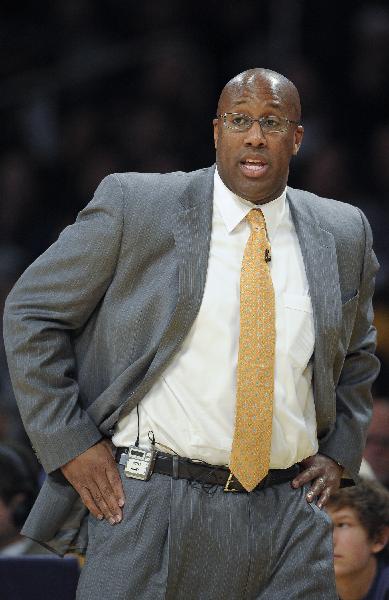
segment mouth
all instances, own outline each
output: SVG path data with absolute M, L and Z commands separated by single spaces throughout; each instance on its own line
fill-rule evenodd
M 261 159 L 250 158 L 246 158 L 239 162 L 239 166 L 244 175 L 251 178 L 257 178 L 263 176 L 267 170 L 269 166 L 265 160 Z

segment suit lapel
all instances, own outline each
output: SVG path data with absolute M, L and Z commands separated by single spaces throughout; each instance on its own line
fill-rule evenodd
M 212 222 L 213 200 L 213 185 L 214 167 L 199 172 L 183 195 L 179 198 L 178 211 L 173 220 L 172 229 L 175 241 L 179 283 L 177 304 L 168 326 L 161 340 L 149 374 L 154 374 L 156 369 L 163 365 L 178 348 L 188 332 L 199 311 L 204 291 L 207 272 Z
M 324 421 L 332 422 L 334 406 L 328 407 L 329 392 L 328 385 L 329 371 L 332 371 L 333 360 L 337 345 L 341 323 L 341 299 L 335 242 L 332 234 L 319 226 L 308 200 L 301 192 L 288 188 L 287 195 L 296 231 L 299 241 L 310 291 L 313 310 L 315 333 L 314 371 L 314 388 L 318 424 L 326 427 Z
M 125 406 L 131 409 L 148 391 L 174 354 L 179 348 L 195 319 L 201 304 L 206 279 L 212 223 L 213 201 L 213 187 L 214 167 L 195 173 L 192 179 L 180 197 L 174 201 L 174 209 L 166 223 L 166 230 L 173 234 L 175 242 L 176 256 L 178 275 L 178 298 L 175 308 L 168 324 L 162 336 L 152 360 L 143 379 L 127 399 L 125 403 L 119 406 L 101 424 L 101 419 L 96 418 L 104 432 L 110 430 L 119 418 L 121 412 Z M 103 400 L 104 393 L 99 398 L 94 410 L 107 405 Z

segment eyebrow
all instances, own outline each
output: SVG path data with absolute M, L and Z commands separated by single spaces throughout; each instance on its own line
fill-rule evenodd
M 274 108 L 280 108 L 281 106 L 281 102 L 276 101 L 272 101 L 267 103 L 267 106 Z M 247 104 L 247 99 L 241 99 L 234 102 L 232 103 L 235 105 Z
M 337 519 L 346 519 L 359 520 L 357 516 L 353 514 L 348 511 L 342 511 L 342 509 L 338 510 L 340 511 L 334 511 L 332 518 Z

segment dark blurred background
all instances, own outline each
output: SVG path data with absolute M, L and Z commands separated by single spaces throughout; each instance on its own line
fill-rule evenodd
M 2 0 L 0 26 L 1 51 L 0 136 L 0 303 L 24 268 L 43 251 L 91 198 L 98 183 L 106 174 L 117 171 L 152 171 L 191 170 L 209 165 L 215 160 L 211 124 L 220 90 L 229 78 L 250 67 L 263 66 L 280 71 L 295 82 L 302 96 L 305 136 L 302 149 L 292 166 L 290 185 L 355 204 L 364 210 L 372 225 L 380 266 L 375 305 L 382 370 L 374 391 L 375 397 L 388 398 L 389 328 L 389 233 L 387 225 L 387 204 L 389 197 L 389 2 L 379 1 L 283 0 L 264 2 L 258 0 L 189 2 L 177 0 L 65 0 L 45 0 L 23 4 Z M 3 349 L 0 353 L 0 441 L 16 440 L 26 443 L 9 381 Z M 386 447 L 389 453 L 389 417 Z

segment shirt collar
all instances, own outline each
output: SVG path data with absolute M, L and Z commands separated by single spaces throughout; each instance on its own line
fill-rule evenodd
M 268 234 L 270 242 L 274 237 L 278 227 L 285 214 L 286 208 L 286 187 L 279 197 L 265 204 L 260 205 L 256 205 L 238 196 L 228 189 L 221 179 L 216 167 L 214 177 L 214 201 L 220 213 L 229 234 L 233 231 L 252 209 L 261 209 L 264 215 Z

